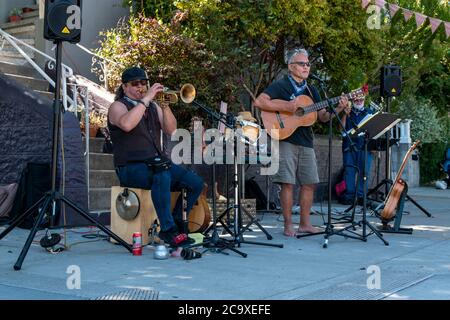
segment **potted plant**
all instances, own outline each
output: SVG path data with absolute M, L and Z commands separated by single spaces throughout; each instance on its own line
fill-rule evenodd
M 96 137 L 99 128 L 106 127 L 107 124 L 106 115 L 96 112 L 91 112 L 89 115 L 89 136 L 92 138 Z M 84 114 L 83 112 L 80 124 L 83 133 L 85 129 L 85 119 Z
M 9 13 L 9 21 L 12 22 L 20 21 L 22 17 L 21 14 L 22 14 L 22 10 L 18 8 L 13 8 Z

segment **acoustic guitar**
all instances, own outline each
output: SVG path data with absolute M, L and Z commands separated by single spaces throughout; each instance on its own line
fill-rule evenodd
M 280 140 L 286 139 L 293 134 L 295 130 L 299 127 L 311 126 L 317 121 L 317 111 L 327 107 L 329 104 L 333 105 L 338 103 L 341 97 L 345 96 L 349 99 L 361 98 L 368 94 L 368 85 L 366 85 L 347 94 L 332 98 L 315 104 L 310 97 L 302 94 L 299 99 L 300 100 L 300 104 L 298 108 L 294 113 L 277 111 L 278 112 L 273 112 L 261 110 L 261 117 L 265 128 L 273 139 Z M 273 129 L 279 129 L 277 130 L 272 130 Z
M 385 200 L 384 207 L 379 217 L 384 221 L 390 221 L 395 215 L 398 204 L 405 187 L 406 182 L 402 180 L 402 174 L 406 165 L 408 159 L 412 152 L 417 146 L 421 142 L 418 139 L 410 148 L 406 154 L 403 160 L 394 182 Z
M 207 195 L 207 191 L 208 187 L 206 183 L 204 188 L 196 203 L 195 203 L 188 216 L 188 229 L 190 233 L 194 233 L 201 232 L 205 231 L 208 227 L 211 220 L 211 214 L 206 195 Z
M 187 218 L 188 225 L 188 229 L 189 233 L 193 233 L 202 232 L 208 227 L 211 220 L 211 215 L 209 206 L 207 202 L 206 194 L 208 186 L 205 183 L 202 193 L 194 204 L 191 210 L 188 214 L 188 220 Z M 172 212 L 179 197 L 182 192 L 171 192 L 171 210 Z M 186 221 L 184 216 L 183 212 L 183 220 Z

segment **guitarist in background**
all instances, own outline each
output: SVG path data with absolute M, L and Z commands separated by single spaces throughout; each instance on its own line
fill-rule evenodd
M 314 197 L 315 186 L 319 181 L 315 153 L 313 147 L 313 134 L 311 126 L 297 128 L 294 133 L 287 138 L 279 142 L 279 172 L 272 177 L 273 182 L 281 184 L 281 191 L 280 198 L 284 219 L 284 235 L 291 237 L 296 236 L 292 221 L 293 191 L 296 184 L 300 184 L 300 224 L 297 232 L 302 233 L 316 233 L 320 231 L 310 223 L 310 213 Z M 310 64 L 307 50 L 301 49 L 296 49 L 288 55 L 288 66 L 289 74 L 274 82 L 262 93 L 255 100 L 254 105 L 262 110 L 270 112 L 287 112 L 294 113 L 300 104 L 300 96 L 305 95 L 309 96 L 315 103 L 320 102 L 321 98 L 316 88 L 306 83 L 310 72 Z M 328 122 L 332 116 L 325 108 L 317 112 L 319 120 L 323 122 Z M 348 103 L 348 98 L 342 97 L 336 111 L 341 112 Z
M 343 161 L 345 171 L 344 176 L 346 187 L 344 194 L 339 198 L 339 202 L 343 204 L 352 204 L 356 195 L 358 198 L 357 203 L 362 206 L 363 200 L 363 188 L 364 182 L 362 178 L 363 177 L 364 151 L 364 137 L 353 138 L 352 141 L 354 145 L 352 149 L 350 142 L 345 136 L 342 143 Z M 359 98 L 353 100 L 352 106 L 349 106 L 344 109 L 345 112 L 342 118 L 342 123 L 345 128 L 345 132 L 348 132 L 354 128 L 368 115 L 372 114 L 371 110 L 365 107 L 365 99 L 363 95 Z M 367 167 L 366 169 L 367 175 L 368 182 L 372 159 L 371 153 L 368 151 L 367 158 Z M 359 172 L 358 186 L 356 186 L 356 168 L 358 168 Z

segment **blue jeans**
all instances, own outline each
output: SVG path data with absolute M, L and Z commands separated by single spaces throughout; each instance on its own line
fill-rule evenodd
M 344 174 L 344 178 L 346 185 L 346 190 L 344 196 L 345 200 L 353 200 L 356 191 L 358 198 L 363 198 L 364 187 L 363 174 L 364 155 L 364 151 L 355 151 L 353 152 L 347 151 L 343 153 L 343 161 L 345 173 Z M 369 181 L 370 170 L 371 168 L 372 156 L 370 152 L 368 152 L 367 157 L 366 174 L 367 180 L 367 184 Z M 356 175 L 358 171 L 358 185 L 356 185 Z
M 119 166 L 116 170 L 121 186 L 135 188 L 147 189 L 151 190 L 152 201 L 156 211 L 162 231 L 167 231 L 175 226 L 174 219 L 178 221 L 182 221 L 182 201 L 181 196 L 179 197 L 172 214 L 170 211 L 171 199 L 171 191 L 179 191 L 183 188 L 186 189 L 187 213 L 189 213 L 201 193 L 203 189 L 203 179 L 193 172 L 172 163 L 170 169 L 156 174 L 144 163 L 131 163 L 124 166 Z

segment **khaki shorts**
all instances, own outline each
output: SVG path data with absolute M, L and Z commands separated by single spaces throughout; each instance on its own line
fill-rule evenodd
M 283 183 L 296 185 L 311 184 L 315 184 L 319 183 L 319 179 L 318 174 L 315 154 L 314 149 L 292 144 L 292 143 L 280 141 L 279 144 L 279 168 L 278 173 L 271 178 L 274 183 Z

